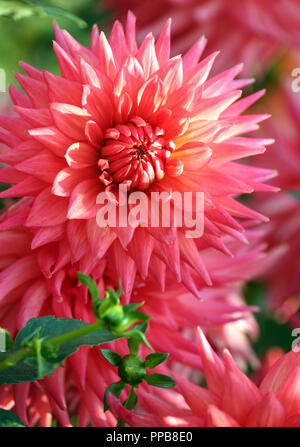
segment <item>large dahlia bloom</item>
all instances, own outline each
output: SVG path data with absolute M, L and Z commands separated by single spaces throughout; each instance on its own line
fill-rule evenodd
M 20 63 L 29 76 L 15 74 L 25 92 L 25 96 L 13 87 L 10 91 L 17 117 L 0 117 L 0 124 L 4 129 L 0 136 L 9 149 L 1 155 L 0 160 L 10 166 L 0 171 L 0 181 L 14 184 L 2 197 L 33 196 L 34 200 L 25 225 L 36 230 L 32 249 L 63 237 L 71 252 L 73 263 L 90 254 L 95 259 L 100 260 L 106 252 L 113 260 L 115 277 L 121 278 L 125 300 L 129 299 L 137 272 L 144 278 L 163 276 L 166 266 L 176 280 L 181 282 L 198 295 L 190 271 L 196 271 L 207 285 L 212 284 L 211 273 L 203 261 L 201 251 L 210 247 L 230 255 L 230 250 L 225 244 L 227 235 L 244 241 L 242 220 L 258 221 L 264 217 L 240 204 L 235 197 L 240 194 L 273 189 L 262 183 L 274 174 L 270 171 L 239 164 L 235 160 L 261 153 L 271 141 L 240 136 L 254 130 L 267 115 L 242 115 L 243 111 L 260 97 L 263 92 L 241 99 L 240 89 L 247 81 L 233 80 L 243 67 L 237 66 L 207 80 L 216 52 L 198 63 L 205 45 L 204 39 L 200 39 L 184 56 L 170 57 L 170 25 L 168 21 L 156 43 L 152 34 L 147 35 L 141 46 L 137 47 L 135 36 L 135 17 L 129 12 L 125 32 L 119 22 L 115 22 L 109 40 L 94 27 L 91 38 L 91 49 L 84 48 L 65 31 L 61 31 L 55 26 L 56 39 L 54 48 L 61 70 L 61 77 Z M 113 195 L 120 184 L 130 192 L 143 191 L 149 199 L 151 192 L 204 193 L 204 235 L 197 239 L 186 239 L 184 228 L 168 227 L 132 227 L 98 228 L 96 216 L 106 205 L 96 204 L 98 194 L 105 191 Z
M 291 351 L 280 358 L 268 371 L 259 386 L 255 385 L 238 367 L 228 350 L 224 350 L 223 361 L 219 358 L 211 347 L 200 328 L 198 334 L 199 349 L 206 381 L 207 388 L 196 385 L 178 375 L 175 376 L 180 390 L 179 394 L 173 391 L 165 391 L 155 395 L 149 393 L 144 388 L 140 401 L 143 409 L 154 415 L 154 421 L 159 420 L 159 424 L 165 426 L 235 427 L 300 427 L 300 352 Z M 114 413 L 120 416 L 130 424 L 135 425 L 135 414 L 126 410 L 110 395 L 111 402 Z
M 202 33 L 208 38 L 209 46 L 208 51 L 222 50 L 222 54 L 217 64 L 219 68 L 227 68 L 228 62 L 235 63 L 244 62 L 248 73 L 252 74 L 262 70 L 275 54 L 283 48 L 296 47 L 300 46 L 299 22 L 300 18 L 300 6 L 298 0 L 168 0 L 106 0 L 106 4 L 118 17 L 124 17 L 129 8 L 136 14 L 139 23 L 138 36 L 140 40 L 143 33 L 151 31 L 157 34 L 163 22 L 171 17 L 173 21 L 173 31 L 172 36 L 174 43 L 173 48 L 174 54 L 184 52 Z
M 208 288 L 202 284 L 201 292 L 202 302 L 182 285 L 174 282 L 170 274 L 166 275 L 166 292 L 162 294 L 160 284 L 152 279 L 144 280 L 138 275 L 133 288 L 131 302 L 146 301 L 142 309 L 152 317 L 147 337 L 155 350 L 170 353 L 169 367 L 186 376 L 191 377 L 191 368 L 201 371 L 202 365 L 195 342 L 195 332 L 197 325 L 201 324 L 210 339 L 219 350 L 226 347 L 231 349 L 238 361 L 249 362 L 255 365 L 256 360 L 250 348 L 246 335 L 255 336 L 257 331 L 250 312 L 256 309 L 244 305 L 241 295 L 242 284 L 267 266 L 273 257 L 265 253 L 261 240 L 263 236 L 257 232 L 249 232 L 250 247 L 232 238 L 228 242 L 234 254 L 233 258 L 207 250 L 205 260 L 212 266 L 215 286 Z M 57 240 L 32 250 L 32 242 L 37 235 L 23 225 L 32 207 L 32 199 L 24 199 L 1 215 L 0 227 L 0 326 L 9 330 L 13 336 L 30 318 L 48 315 L 65 318 L 75 318 L 90 322 L 94 321 L 88 290 L 78 282 L 76 272 L 80 270 L 89 275 L 97 282 L 101 296 L 107 286 L 117 287 L 117 280 L 113 272 L 113 260 L 108 256 L 100 261 L 87 255 L 74 263 L 63 234 Z M 0 405 L 5 408 L 13 408 L 25 423 L 31 425 L 50 425 L 53 414 L 62 426 L 70 425 L 70 415 L 78 414 L 80 425 L 115 425 L 116 419 L 110 412 L 103 414 L 103 398 L 106 387 L 117 380 L 116 372 L 101 356 L 98 349 L 83 347 L 65 362 L 65 368 L 59 370 L 51 377 L 35 383 L 0 387 Z M 108 345 L 124 356 L 127 352 L 126 343 L 120 342 Z M 140 418 L 136 418 L 136 424 L 146 424 Z M 228 333 L 234 333 L 235 339 L 228 337 Z M 194 281 L 202 281 L 198 276 Z

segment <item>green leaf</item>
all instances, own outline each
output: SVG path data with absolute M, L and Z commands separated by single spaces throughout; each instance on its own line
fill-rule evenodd
M 122 391 L 126 386 L 126 385 L 123 381 L 119 381 L 119 382 L 114 383 L 107 388 L 105 392 L 104 399 L 104 411 L 106 411 L 110 408 L 109 407 L 106 400 L 107 400 L 108 393 L 110 392 L 116 396 L 118 399 L 120 396 Z
M 20 1 L 13 1 L 1 0 L 0 3 L 0 16 L 8 17 L 12 17 L 15 20 L 17 20 L 33 16 L 35 13 L 34 9 L 30 6 L 27 5 Z
M 107 349 L 104 349 L 100 350 L 101 353 L 104 357 L 110 364 L 114 366 L 118 366 L 122 359 L 122 357 L 117 353 L 111 350 Z
M 167 353 L 152 353 L 146 357 L 145 363 L 146 367 L 150 368 L 151 369 L 162 363 L 168 358 L 169 354 Z
M 23 382 L 32 382 L 38 379 L 38 373 L 36 365 L 29 365 L 23 361 L 16 364 L 4 370 L 0 371 L 0 385 L 7 384 L 17 384 Z M 0 361 L 7 355 L 10 351 L 6 352 L 7 353 L 0 354 Z
M 175 386 L 176 386 L 176 382 L 169 376 L 160 374 L 153 373 L 155 374 L 148 375 L 145 377 L 145 381 L 150 385 L 157 387 L 164 388 L 171 388 Z
M 41 5 L 30 0 L 22 0 L 31 7 L 35 13 L 36 14 L 42 16 L 40 17 L 47 16 L 52 16 L 58 18 L 62 18 L 70 21 L 76 24 L 78 27 L 83 28 L 87 27 L 87 23 L 82 19 L 75 15 L 69 12 L 62 9 L 56 7 L 48 6 Z
M 93 300 L 94 301 L 100 300 L 98 287 L 94 280 L 90 277 L 81 272 L 77 272 L 78 278 L 81 283 L 87 287 L 90 293 Z
M 96 346 L 123 338 L 123 334 L 117 335 L 113 335 L 105 328 L 77 338 L 62 344 L 55 350 L 51 352 L 49 356 L 47 355 L 48 349 L 42 350 L 42 358 L 31 357 L 0 372 L 0 384 L 13 384 L 38 380 L 42 377 L 51 375 L 54 370 L 62 364 L 63 360 L 77 351 L 80 346 Z M 73 319 L 56 318 L 52 316 L 37 318 L 33 318 L 20 330 L 16 338 L 15 347 L 20 348 L 31 343 L 37 335 L 40 340 L 46 341 L 56 337 L 79 329 L 89 325 L 87 323 Z M 0 355 L 0 360 L 10 353 L 16 350 L 10 350 Z
M 0 409 L 0 426 L 1 428 L 8 427 L 24 427 L 24 426 L 20 420 L 13 412 Z

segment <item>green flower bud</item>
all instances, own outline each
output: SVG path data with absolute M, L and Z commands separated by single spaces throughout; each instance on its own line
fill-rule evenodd
M 124 317 L 124 311 L 122 306 L 118 304 L 109 308 L 105 313 L 106 315 L 103 316 L 105 320 L 109 327 L 113 328 L 117 328 L 120 324 L 122 321 Z
M 130 354 L 122 358 L 118 370 L 119 376 L 122 380 L 124 382 L 131 385 L 139 385 L 146 376 L 146 370 L 145 365 L 141 358 L 134 354 Z

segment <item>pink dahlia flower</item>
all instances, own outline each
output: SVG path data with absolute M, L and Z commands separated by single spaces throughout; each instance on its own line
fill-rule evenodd
M 143 409 L 154 415 L 155 419 L 159 418 L 160 425 L 222 427 L 281 427 L 286 426 L 300 427 L 300 353 L 292 351 L 280 358 L 269 370 L 258 387 L 239 369 L 228 350 L 224 350 L 222 361 L 213 350 L 201 330 L 199 328 L 198 335 L 199 349 L 206 381 L 207 388 L 198 386 L 179 376 L 175 375 L 180 393 L 178 394 L 173 391 L 163 391 L 156 395 L 150 394 L 143 390 L 140 400 Z M 114 413 L 130 423 L 134 423 L 134 413 L 123 409 L 111 394 L 110 399 Z
M 117 16 L 123 18 L 130 8 L 137 16 L 139 24 L 138 37 L 149 31 L 158 33 L 162 23 L 170 17 L 173 21 L 173 32 L 172 37 L 174 42 L 173 49 L 175 53 L 183 53 L 202 33 L 208 38 L 209 44 L 208 51 L 223 50 L 217 68 L 227 68 L 228 62 L 235 63 L 244 62 L 248 73 L 252 74 L 262 70 L 275 54 L 283 48 L 294 46 L 299 48 L 300 44 L 299 22 L 300 18 L 300 6 L 298 0 L 208 0 L 146 0 L 142 2 L 138 0 L 106 0 L 107 6 L 113 10 Z
M 207 250 L 204 260 L 213 267 L 213 278 L 215 286 L 207 288 L 200 276 L 190 272 L 201 289 L 201 301 L 182 285 L 173 281 L 170 273 L 166 273 L 166 291 L 162 294 L 159 280 L 143 280 L 140 276 L 136 277 L 130 302 L 146 301 L 142 309 L 152 317 L 147 335 L 154 349 L 171 353 L 169 366 L 189 377 L 193 368 L 200 372 L 202 365 L 194 340 L 195 328 L 200 324 L 217 348 L 229 347 L 237 359 L 254 363 L 255 359 L 246 338 L 246 331 L 251 336 L 257 335 L 250 312 L 256 309 L 244 305 L 241 296 L 242 283 L 266 268 L 273 256 L 265 254 L 260 232 L 249 232 L 250 247 L 230 237 L 228 243 L 235 256 L 233 258 Z M 90 299 L 85 288 L 78 282 L 76 274 L 78 270 L 92 276 L 97 283 L 101 295 L 107 286 L 117 286 L 117 279 L 114 275 L 113 261 L 108 255 L 100 261 L 88 255 L 82 256 L 79 261 L 72 263 L 72 254 L 69 250 L 63 234 L 57 236 L 57 240 L 32 250 L 32 242 L 36 235 L 24 225 L 32 206 L 32 199 L 24 199 L 0 216 L 0 326 L 9 330 L 13 336 L 30 318 L 48 315 L 65 318 L 75 318 L 90 322 L 94 321 Z M 3 408 L 13 408 L 25 423 L 31 425 L 49 425 L 53 414 L 63 426 L 70 424 L 69 415 L 78 414 L 80 425 L 115 425 L 117 419 L 110 413 L 103 413 L 103 398 L 106 387 L 117 380 L 116 371 L 99 355 L 99 350 L 84 347 L 65 362 L 65 368 L 58 371 L 53 376 L 33 384 L 23 384 L 0 388 L 0 403 Z M 108 346 L 125 355 L 127 347 L 122 341 Z M 234 330 L 235 340 L 228 338 L 221 328 L 231 325 L 230 333 Z M 145 424 L 141 418 L 136 418 L 136 424 Z
M 199 274 L 208 286 L 212 283 L 211 274 L 203 260 L 202 251 L 210 247 L 231 255 L 223 237 L 228 235 L 244 241 L 242 219 L 256 221 L 265 218 L 239 203 L 235 198 L 239 194 L 273 189 L 261 183 L 273 176 L 273 172 L 240 164 L 236 160 L 263 152 L 271 141 L 240 136 L 254 130 L 267 115 L 242 115 L 243 111 L 260 97 L 261 92 L 240 100 L 241 88 L 247 81 L 233 80 L 241 70 L 241 64 L 207 80 L 217 52 L 199 62 L 206 40 L 200 39 L 184 56 L 170 57 L 170 21 L 166 24 L 157 42 L 150 33 L 138 48 L 135 37 L 135 17 L 129 12 L 125 31 L 119 22 L 115 22 L 109 40 L 94 27 L 91 38 L 91 49 L 84 48 L 67 33 L 55 27 L 56 40 L 53 45 L 62 72 L 60 77 L 21 63 L 28 76 L 15 74 L 25 92 L 25 96 L 13 87 L 10 91 L 18 117 L 0 117 L 1 138 L 10 148 L 0 156 L 0 160 L 10 166 L 0 171 L 0 181 L 12 183 L 13 187 L 0 195 L 4 197 L 33 196 L 34 200 L 26 221 L 26 227 L 37 229 L 32 249 L 63 237 L 75 263 L 89 254 L 99 261 L 108 250 L 113 263 L 115 277 L 121 278 L 125 299 L 129 299 L 137 272 L 144 278 L 163 276 L 166 265 L 176 279 L 194 291 L 195 287 L 191 281 L 190 268 Z M 197 239 L 186 239 L 184 228 L 168 227 L 151 228 L 148 224 L 136 228 L 131 226 L 98 228 L 96 217 L 106 206 L 95 203 L 100 192 L 109 192 L 113 195 L 120 184 L 130 191 L 143 191 L 149 199 L 152 192 L 179 193 L 182 198 L 184 193 L 204 192 L 204 235 Z
M 278 176 L 275 180 L 275 184 L 283 191 L 276 195 L 276 201 L 271 194 L 263 194 L 256 198 L 255 208 L 269 216 L 270 221 L 265 228 L 266 232 L 266 242 L 272 247 L 281 245 L 285 250 L 283 256 L 272 266 L 267 275 L 268 285 L 271 297 L 271 308 L 276 309 L 283 304 L 285 300 L 289 300 L 283 311 L 288 319 L 297 311 L 299 305 L 300 283 L 299 273 L 300 269 L 300 262 L 298 254 L 300 249 L 300 144 L 299 136 L 300 114 L 300 104 L 299 93 L 293 92 L 290 85 L 286 81 L 286 85 L 280 87 L 270 98 L 269 105 L 274 111 L 274 115 L 268 124 L 268 129 L 275 137 L 275 142 L 269 154 L 262 154 L 262 163 L 268 168 L 278 170 Z M 300 318 L 295 315 L 292 319 L 298 328 Z

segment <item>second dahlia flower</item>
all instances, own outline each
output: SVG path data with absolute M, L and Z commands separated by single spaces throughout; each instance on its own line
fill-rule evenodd
M 160 0 L 105 0 L 108 7 L 112 9 L 115 15 L 123 18 L 129 8 L 137 15 L 139 25 L 138 30 L 140 39 L 143 33 L 150 31 L 157 33 L 162 23 L 171 16 L 174 24 L 172 35 L 175 53 L 184 52 L 203 33 L 208 39 L 209 51 L 222 50 L 220 59 L 217 63 L 218 67 L 227 68 L 228 62 L 237 63 L 244 61 L 248 74 L 252 75 L 264 70 L 273 57 L 285 48 L 300 47 L 299 21 L 300 17 L 300 6 L 298 0 Z
M 175 375 L 181 393 L 179 395 L 174 392 L 163 391 L 154 397 L 144 389 L 140 400 L 143 409 L 154 415 L 153 422 L 159 419 L 159 423 L 164 426 L 234 427 L 300 427 L 300 352 L 291 351 L 280 358 L 268 371 L 258 386 L 239 369 L 228 350 L 223 352 L 223 361 L 217 356 L 200 329 L 198 335 L 199 349 L 208 388 L 198 386 L 179 376 Z M 135 425 L 135 413 L 124 409 L 111 394 L 111 403 L 115 414 L 121 417 L 129 423 Z
M 231 255 L 222 238 L 227 235 L 244 241 L 242 219 L 255 221 L 265 218 L 240 204 L 234 197 L 239 194 L 273 189 L 261 183 L 272 176 L 272 172 L 236 163 L 238 159 L 261 153 L 271 141 L 240 136 L 253 130 L 267 115 L 242 115 L 243 111 L 260 97 L 263 92 L 241 99 L 241 88 L 247 81 L 233 80 L 243 67 L 236 66 L 208 80 L 209 73 L 217 54 L 213 54 L 199 62 L 205 43 L 201 38 L 184 56 L 170 57 L 170 22 L 166 23 L 157 42 L 150 32 L 138 48 L 135 36 L 135 17 L 129 13 L 125 30 L 118 21 L 114 24 L 109 40 L 94 27 L 91 37 L 91 48 L 87 49 L 74 40 L 71 35 L 55 26 L 56 40 L 53 45 L 61 71 L 61 77 L 20 63 L 29 76 L 15 74 L 26 95 L 11 87 L 10 92 L 17 117 L 0 117 L 0 125 L 4 128 L 0 138 L 10 148 L 1 155 L 0 160 L 10 166 L 0 171 L 0 181 L 15 185 L 1 197 L 33 196 L 34 200 L 25 225 L 38 231 L 31 247 L 35 248 L 56 240 L 63 235 L 72 255 L 72 263 L 89 254 L 99 261 L 109 248 L 115 267 L 115 277 L 121 277 L 125 299 L 129 299 L 137 271 L 143 277 L 160 277 L 166 265 L 176 279 L 195 291 L 189 269 L 198 273 L 206 284 L 211 284 L 211 275 L 203 261 L 201 251 L 211 248 Z M 184 192 L 204 192 L 204 235 L 197 239 L 186 239 L 183 229 L 174 226 L 153 228 L 149 226 L 136 228 L 131 226 L 98 228 L 96 216 L 104 206 L 96 203 L 99 192 L 114 193 L 120 184 L 129 191 L 143 191 L 149 198 L 151 192 L 178 193 L 183 197 Z

